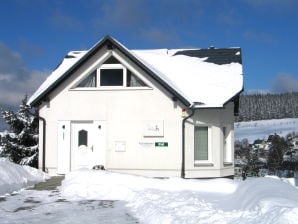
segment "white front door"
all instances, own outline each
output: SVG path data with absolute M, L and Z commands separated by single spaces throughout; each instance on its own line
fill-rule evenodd
M 94 121 L 85 122 L 73 122 L 71 125 L 72 132 L 71 160 L 71 171 L 80 168 L 91 168 L 97 165 L 106 165 L 102 164 L 105 158 L 99 158 L 103 156 L 102 151 L 106 151 L 103 147 L 103 126 L 98 122 Z

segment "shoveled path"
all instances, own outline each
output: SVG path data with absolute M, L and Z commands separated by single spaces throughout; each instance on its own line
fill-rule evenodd
M 64 176 L 54 176 L 45 182 L 37 184 L 31 188 L 12 195 L 0 198 L 0 223 L 3 224 L 41 224 L 39 223 L 48 224 L 63 224 L 67 223 L 72 224 L 94 224 L 98 223 L 103 224 L 135 224 L 140 222 L 137 219 L 133 217 L 123 201 L 101 200 L 88 200 L 70 201 L 63 197 L 57 187 L 60 186 Z
M 63 179 L 64 181 L 64 176 L 53 176 L 45 182 L 42 182 L 35 185 L 34 187 L 30 188 L 30 190 L 55 190 L 59 185 L 60 187 Z

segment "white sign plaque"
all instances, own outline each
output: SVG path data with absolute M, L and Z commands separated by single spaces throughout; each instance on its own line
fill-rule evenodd
M 163 137 L 164 135 L 164 125 L 163 120 L 155 120 L 153 121 L 144 121 L 143 130 L 143 136 L 146 137 Z
M 118 152 L 125 152 L 126 150 L 126 143 L 123 141 L 116 141 L 115 144 L 115 151 Z

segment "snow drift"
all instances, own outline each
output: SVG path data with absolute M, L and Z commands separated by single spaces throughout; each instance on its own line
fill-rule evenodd
M 178 178 L 162 179 L 149 178 L 131 175 L 121 174 L 105 171 L 83 170 L 78 170 L 67 175 L 60 189 L 63 197 L 65 197 L 69 200 L 95 199 L 100 200 L 123 200 L 127 202 L 127 206 L 132 210 L 137 218 L 143 223 L 256 223 L 296 223 L 298 216 L 298 193 L 297 189 L 289 184 L 283 182 L 278 178 L 258 178 L 242 182 L 238 180 L 223 179 L 201 180 L 187 180 Z

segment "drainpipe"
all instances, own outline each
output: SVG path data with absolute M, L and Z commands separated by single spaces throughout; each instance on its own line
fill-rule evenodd
M 181 174 L 181 178 L 185 178 L 185 125 L 186 121 L 194 115 L 195 109 L 194 110 L 193 105 L 191 105 L 190 107 L 191 111 L 192 112 L 188 115 L 190 116 L 185 117 L 182 121 L 182 163 Z
M 45 172 L 45 160 L 46 144 L 46 120 L 38 114 L 37 117 L 38 119 L 42 120 L 43 124 L 43 147 L 42 145 L 43 149 L 42 165 L 42 171 Z M 36 116 L 36 115 L 29 111 L 29 112 L 32 116 Z
M 42 165 L 42 170 L 43 172 L 47 171 L 45 169 L 45 160 L 46 156 L 45 158 L 46 148 L 46 120 L 42 117 L 38 115 L 38 119 L 42 120 L 43 124 L 43 144 L 42 148 L 43 148 Z

